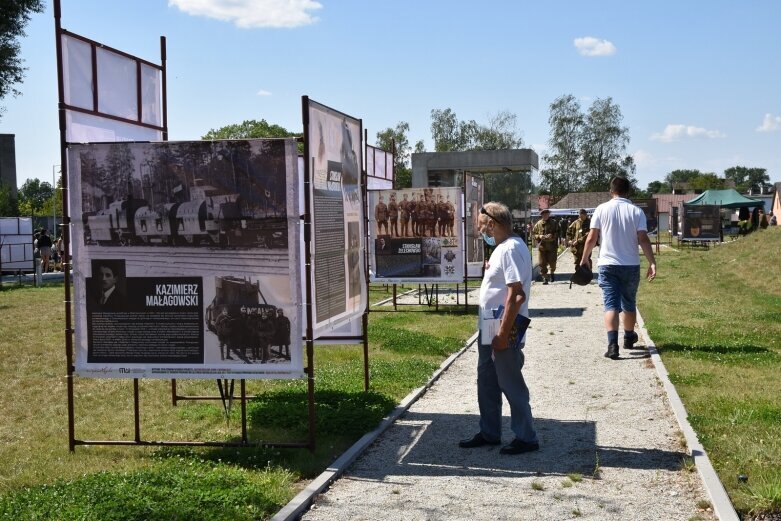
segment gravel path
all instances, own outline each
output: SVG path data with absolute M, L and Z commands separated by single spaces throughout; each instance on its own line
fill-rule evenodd
M 682 436 L 645 350 L 621 351 L 621 360 L 613 361 L 603 357 L 606 341 L 602 318 L 601 293 L 595 282 L 586 287 L 569 287 L 572 259 L 568 252 L 559 259 L 559 280 L 551 285 L 533 284 L 531 302 L 532 324 L 528 334 L 524 374 L 531 391 L 535 424 L 541 443 L 541 451 L 517 456 L 500 456 L 497 446 L 467 450 L 457 447 L 458 439 L 469 437 L 479 429 L 475 382 L 476 346 L 469 348 L 416 403 L 353 464 L 314 504 L 302 518 L 309 521 L 332 520 L 528 520 L 551 519 L 628 520 L 671 520 L 710 519 L 714 516 L 697 508 L 697 501 L 708 498 L 695 471 L 682 470 Z M 505 403 L 504 442 L 510 441 L 509 410 Z

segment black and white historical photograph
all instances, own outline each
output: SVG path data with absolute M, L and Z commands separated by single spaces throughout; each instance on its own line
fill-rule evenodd
M 236 140 L 158 143 L 117 143 L 98 146 L 72 147 L 70 161 L 79 175 L 84 244 L 99 245 L 191 247 L 286 249 L 288 240 L 286 229 L 286 169 L 284 140 Z
M 291 312 L 290 302 L 283 303 L 267 298 L 259 280 L 229 276 L 216 278 L 214 284 L 215 294 L 205 311 L 205 324 L 209 334 L 207 360 L 212 363 L 259 364 L 277 364 L 291 361 Z
M 407 282 L 459 282 L 463 280 L 464 270 L 464 253 L 463 228 L 461 219 L 463 198 L 461 188 L 457 187 L 424 188 L 373 190 L 369 191 L 369 229 L 373 239 L 370 244 L 370 276 L 372 281 L 400 283 Z

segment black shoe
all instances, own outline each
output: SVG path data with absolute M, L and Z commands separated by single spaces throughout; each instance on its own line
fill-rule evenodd
M 464 448 L 473 448 L 480 447 L 486 445 L 498 445 L 502 442 L 499 440 L 494 441 L 488 440 L 481 434 L 483 433 L 478 433 L 471 438 L 462 440 L 459 443 L 459 447 Z
M 623 344 L 624 349 L 633 349 L 636 342 L 638 342 L 639 338 L 638 334 L 636 332 L 632 332 L 632 336 L 624 336 L 624 346 Z
M 619 358 L 619 347 L 617 343 L 612 343 L 608 345 L 608 347 L 607 351 L 604 355 L 604 356 L 609 358 L 615 360 Z
M 516 438 L 510 444 L 506 445 L 500 449 L 500 454 L 505 454 L 512 455 L 535 451 L 539 450 L 539 443 L 532 443 L 524 442 Z
M 555 277 L 553 273 L 551 273 L 550 278 L 550 282 L 554 282 L 555 281 Z
M 543 277 L 543 281 L 542 284 L 544 285 L 548 285 L 549 283 L 547 278 L 545 277 Z

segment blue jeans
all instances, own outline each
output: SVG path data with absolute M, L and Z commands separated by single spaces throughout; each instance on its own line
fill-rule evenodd
M 478 348 L 477 384 L 480 415 L 480 432 L 488 441 L 497 441 L 501 439 L 502 401 L 502 392 L 507 397 L 511 412 L 511 428 L 517 439 L 529 443 L 537 443 L 538 439 L 533 426 L 533 419 L 529 401 L 529 391 L 526 385 L 521 371 L 524 363 L 524 355 L 521 348 L 509 348 L 495 353 L 495 360 L 493 360 L 491 346 L 479 343 Z
M 599 267 L 598 285 L 603 290 L 604 311 L 619 311 L 636 312 L 636 297 L 640 279 L 640 266 L 605 265 Z

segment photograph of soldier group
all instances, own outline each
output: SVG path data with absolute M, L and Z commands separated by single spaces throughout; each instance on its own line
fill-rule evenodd
M 290 346 L 291 324 L 289 318 L 284 315 L 284 311 L 273 306 L 242 306 L 237 313 L 232 313 L 225 305 L 215 321 L 215 329 L 219 340 L 220 360 L 234 360 L 232 354 L 245 363 L 266 363 L 273 359 L 290 360 Z
M 378 202 L 375 206 L 374 213 L 378 236 L 384 235 L 399 238 L 426 237 L 455 237 L 454 225 L 455 217 L 455 206 L 449 195 L 445 196 L 432 188 L 424 188 L 419 192 L 402 192 L 402 199 L 398 201 L 397 192 L 390 193 L 389 200 L 386 204 L 384 195 L 380 194 Z

